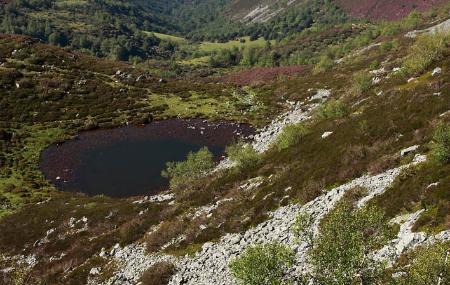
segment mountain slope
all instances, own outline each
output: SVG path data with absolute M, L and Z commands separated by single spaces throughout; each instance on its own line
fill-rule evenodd
M 405 0 L 401 1 L 397 0 L 334 0 L 336 4 L 343 8 L 352 16 L 360 18 L 364 18 L 374 20 L 395 20 L 406 16 L 413 11 L 425 11 L 434 8 L 438 8 L 442 4 L 449 2 L 446 0 Z

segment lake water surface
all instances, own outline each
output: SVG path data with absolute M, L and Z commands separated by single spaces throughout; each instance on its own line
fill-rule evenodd
M 230 122 L 210 123 L 200 120 L 174 120 L 156 121 L 144 127 L 131 126 L 113 129 L 84 132 L 78 135 L 77 138 L 58 145 L 52 145 L 42 153 L 40 166 L 46 177 L 50 180 L 60 189 L 64 191 L 82 192 L 91 195 L 103 194 L 114 197 L 125 197 L 139 195 L 154 194 L 168 187 L 168 181 L 160 175 L 167 161 L 179 161 L 184 160 L 190 151 L 196 151 L 205 145 L 214 154 L 217 161 L 222 156 L 225 146 L 240 136 L 245 136 L 251 134 L 253 130 L 248 126 Z

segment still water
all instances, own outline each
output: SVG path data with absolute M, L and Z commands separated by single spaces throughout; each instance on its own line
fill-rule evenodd
M 168 181 L 160 175 L 168 161 L 179 161 L 184 160 L 189 152 L 198 150 L 205 145 L 215 156 L 218 161 L 223 154 L 226 145 L 239 137 L 248 135 L 252 133 L 251 127 L 230 122 L 210 123 L 200 120 L 168 120 L 155 122 L 145 127 L 127 127 L 105 130 L 90 131 L 79 134 L 77 138 L 58 145 L 52 145 L 41 154 L 41 169 L 48 179 L 52 181 L 60 190 L 67 191 L 81 192 L 91 195 L 102 194 L 113 197 L 125 197 L 139 195 L 154 194 L 168 187 Z

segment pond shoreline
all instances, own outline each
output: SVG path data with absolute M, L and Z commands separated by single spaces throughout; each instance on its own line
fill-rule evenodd
M 75 180 L 80 179 L 80 167 L 85 167 L 86 153 L 94 153 L 103 149 L 107 150 L 120 144 L 135 144 L 139 145 L 148 142 L 164 144 L 177 141 L 183 144 L 201 146 L 206 146 L 215 150 L 217 160 L 222 159 L 216 153 L 235 140 L 248 137 L 256 132 L 252 126 L 236 122 L 224 121 L 211 122 L 201 119 L 169 119 L 167 120 L 156 120 L 145 126 L 137 126 L 133 125 L 107 129 L 98 129 L 80 132 L 71 139 L 51 145 L 42 152 L 39 165 L 40 170 L 44 173 L 45 177 L 55 185 L 60 191 L 73 191 L 78 186 Z M 151 195 L 166 189 L 166 184 L 159 189 L 151 189 Z M 150 194 L 144 190 L 136 196 Z M 86 192 L 80 188 L 74 192 Z M 134 175 L 128 173 L 122 175 Z

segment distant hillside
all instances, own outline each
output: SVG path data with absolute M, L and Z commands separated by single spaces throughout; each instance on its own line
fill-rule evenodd
M 450 2 L 447 0 L 334 0 L 336 3 L 352 16 L 360 18 L 367 18 L 373 20 L 385 19 L 386 20 L 392 20 L 399 19 L 406 16 L 414 10 L 420 11 L 424 11 L 445 3 Z

